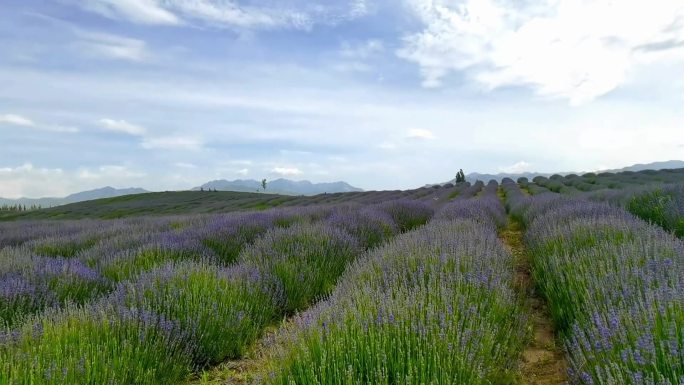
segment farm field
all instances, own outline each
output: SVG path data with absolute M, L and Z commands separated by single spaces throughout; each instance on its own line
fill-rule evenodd
M 146 215 L 162 216 L 167 215 L 223 213 L 237 211 L 252 211 L 280 207 L 297 207 L 326 204 L 336 204 L 350 202 L 366 204 L 402 198 L 421 200 L 443 200 L 459 195 L 465 186 L 454 186 L 440 189 L 426 187 L 413 190 L 399 191 L 377 191 L 324 194 L 313 196 L 298 196 L 222 191 L 188 191 L 135 194 L 112 198 L 100 199 L 76 203 L 39 210 L 20 212 L 0 211 L 0 221 L 37 219 L 114 219 Z M 466 190 L 463 194 L 475 194 L 481 186 L 475 185 Z
M 49 209 L 2 215 L 0 225 L 0 385 L 87 384 L 500 384 L 684 384 L 684 169 L 636 172 L 467 183 L 402 191 L 357 192 L 298 197 L 246 193 L 206 192 L 150 193 L 78 203 Z
M 0 0 L 0 385 L 684 385 L 684 56 L 684 1 L 317 0 Z

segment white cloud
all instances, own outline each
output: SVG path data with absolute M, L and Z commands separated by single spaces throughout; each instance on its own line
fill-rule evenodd
M 338 53 L 339 56 L 331 67 L 334 70 L 340 72 L 369 72 L 374 68 L 367 63 L 370 59 L 384 51 L 384 44 L 381 40 L 371 39 L 366 41 L 358 43 L 353 43 L 346 41 L 342 43 Z
M 14 114 L 6 114 L 4 115 L 0 115 L 0 124 L 5 124 L 17 126 L 37 129 L 45 131 L 59 132 L 68 133 L 75 133 L 80 131 L 77 127 L 70 126 L 43 124 L 38 124 L 32 120 L 23 116 Z
M 98 122 L 101 126 L 107 130 L 112 131 L 124 133 L 137 136 L 143 136 L 147 131 L 144 127 L 130 123 L 125 120 L 118 120 L 106 118 L 102 118 Z
M 407 36 L 397 55 L 419 64 L 426 88 L 442 86 L 443 78 L 452 72 L 465 71 L 478 83 L 489 89 L 507 86 L 529 86 L 541 95 L 568 99 L 573 105 L 582 104 L 609 92 L 627 81 L 631 71 L 639 66 L 663 60 L 684 60 L 684 22 L 684 8 L 680 2 L 664 0 L 656 1 L 646 4 L 638 0 L 601 0 L 591 1 L 559 0 L 543 2 L 519 2 L 512 0 L 466 0 L 457 4 L 447 0 L 407 0 L 426 27 L 422 32 Z
M 407 131 L 406 137 L 410 139 L 415 139 L 430 140 L 435 138 L 434 134 L 430 131 L 425 129 L 411 129 Z
M 44 197 L 62 197 L 76 192 L 94 189 L 109 185 L 119 188 L 134 187 L 145 187 L 150 188 L 150 178 L 148 172 L 133 165 L 104 165 L 96 167 L 83 167 L 75 169 L 50 168 L 38 167 L 29 162 L 16 167 L 0 167 L 0 197 L 12 199 L 23 197 L 37 198 Z M 175 188 L 184 189 L 198 182 L 204 176 L 183 176 L 176 180 L 170 173 L 161 175 L 156 174 L 155 181 L 162 183 L 156 187 L 163 189 Z
M 20 126 L 31 127 L 35 126 L 35 123 L 31 120 L 25 117 L 19 115 L 11 114 L 0 115 L 0 124 L 7 124 Z
M 675 125 L 667 125 L 666 123 L 654 122 L 652 129 L 645 124 L 640 128 L 622 127 L 587 127 L 580 130 L 575 138 L 574 147 L 583 153 L 589 153 L 594 152 L 601 153 L 606 157 L 614 157 L 612 164 L 619 165 L 624 162 L 625 155 L 637 162 L 646 163 L 651 159 L 663 157 L 674 159 L 681 159 L 684 154 L 680 148 L 672 140 L 681 135 L 681 126 Z
M 105 0 L 83 1 L 78 0 L 81 6 L 88 10 L 109 18 L 130 20 L 135 23 L 157 25 L 176 25 L 182 22 L 176 15 L 162 7 L 157 0 Z
M 239 159 L 237 160 L 232 160 L 227 163 L 235 165 L 249 166 L 253 165 L 254 162 L 251 160 Z
M 48 125 L 50 126 L 46 126 L 40 127 L 48 131 L 67 133 L 76 133 L 80 131 L 81 130 L 77 127 L 72 126 L 54 125 Z
M 116 165 L 105 165 L 95 168 L 81 168 L 77 170 L 64 170 L 60 168 L 51 168 L 35 167 L 32 163 L 28 162 L 20 166 L 14 167 L 0 167 L 0 197 L 14 199 L 22 197 L 30 197 L 34 198 L 45 197 L 62 197 L 75 192 L 102 187 L 106 185 L 123 186 L 127 187 L 145 182 L 148 177 L 145 172 L 132 169 L 126 166 Z
M 147 49 L 146 41 L 104 33 L 94 32 L 88 32 L 81 30 L 75 30 L 76 34 L 82 39 L 76 45 L 78 49 L 82 50 L 88 54 L 96 56 L 101 56 L 109 58 L 137 62 L 148 60 L 151 56 Z
M 304 172 L 297 168 L 293 167 L 276 167 L 271 170 L 271 172 L 283 176 L 295 176 L 303 174 L 303 173 Z
M 367 0 L 352 0 L 351 3 L 351 8 L 349 14 L 352 18 L 360 17 L 364 16 L 370 12 L 369 7 Z
M 533 165 L 525 161 L 520 161 L 516 163 L 515 164 L 498 168 L 499 172 L 506 173 L 511 173 L 513 174 L 527 172 L 531 171 L 530 168 Z
M 264 0 L 251 2 L 249 4 L 236 0 L 92 0 L 80 5 L 85 9 L 113 19 L 122 19 L 141 24 L 174 25 L 190 23 L 194 21 L 218 27 L 234 27 L 251 29 L 266 28 L 286 28 L 309 29 L 316 24 L 336 24 L 342 21 L 359 18 L 367 14 L 370 10 L 365 0 L 348 0 L 335 4 L 331 3 L 313 4 L 305 0 L 297 0 L 278 2 Z
M 381 40 L 375 39 L 371 39 L 359 44 L 353 44 L 349 42 L 343 42 L 339 53 L 343 58 L 352 59 L 366 59 L 369 57 L 384 51 L 384 44 Z
M 185 150 L 194 151 L 202 149 L 203 145 L 202 141 L 196 138 L 176 136 L 148 138 L 143 140 L 141 146 L 145 149 L 154 149 L 177 150 Z
M 46 168 L 36 168 L 30 162 L 16 167 L 0 167 L 0 197 L 13 199 L 27 196 L 36 197 L 35 192 L 39 191 L 47 196 L 59 196 L 66 195 L 66 191 L 63 170 L 59 168 L 50 169 Z
M 81 179 L 87 180 L 104 181 L 101 183 L 106 183 L 110 184 L 112 180 L 116 180 L 117 178 L 126 179 L 145 178 L 147 174 L 143 172 L 130 169 L 129 167 L 117 165 L 104 165 L 97 168 L 98 169 L 83 168 L 79 170 L 77 176 Z
M 292 24 L 296 26 L 300 24 L 304 25 L 309 23 L 305 15 L 294 13 L 284 12 L 279 15 L 271 13 L 264 9 L 242 7 L 236 2 L 225 2 L 204 0 L 190 2 L 184 1 L 167 1 L 168 6 L 191 18 L 197 19 L 217 25 L 228 25 L 240 27 L 259 27 L 266 28 L 284 25 Z
M 238 174 L 242 176 L 245 176 L 249 174 L 249 169 L 245 168 L 238 170 L 237 173 Z
M 365 72 L 369 72 L 374 68 L 369 65 L 361 62 L 355 61 L 350 61 L 346 62 L 342 62 L 334 63 L 330 68 L 338 72 L 351 73 L 357 72 L 361 73 Z
M 76 55 L 100 58 L 106 58 L 138 62 L 146 61 L 154 57 L 147 48 L 146 42 L 142 40 L 83 28 L 77 24 L 55 17 L 40 13 L 30 13 L 30 16 L 34 17 L 44 24 L 47 23 L 60 29 L 68 32 L 75 38 L 69 46 Z M 87 8 L 97 3 L 90 1 L 84 1 L 79 3 Z M 35 50 L 39 53 L 42 51 L 46 51 L 45 47 L 37 44 Z M 37 56 L 33 61 L 37 63 L 39 59 Z M 124 6 L 126 2 L 120 4 Z
M 195 164 L 183 162 L 177 162 L 173 164 L 175 165 L 173 166 L 184 169 L 196 169 L 197 167 Z
M 392 150 L 397 148 L 397 146 L 395 143 L 391 142 L 380 142 L 382 143 L 378 144 L 378 148 L 385 150 Z

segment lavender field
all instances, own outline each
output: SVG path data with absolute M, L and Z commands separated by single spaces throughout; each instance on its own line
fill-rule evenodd
M 506 0 L 0 0 L 0 385 L 684 385 L 684 1 L 580 0 L 524 1 Z
M 678 184 L 613 182 L 587 175 L 564 184 L 556 180 L 481 182 L 406 191 L 340 194 L 288 200 L 276 208 L 211 213 L 129 214 L 123 219 L 98 219 L 100 215 L 78 220 L 19 220 L 0 223 L 0 385 L 85 384 L 452 384 L 684 384 L 684 242 L 682 236 L 684 189 Z M 578 191 L 555 188 L 554 181 Z

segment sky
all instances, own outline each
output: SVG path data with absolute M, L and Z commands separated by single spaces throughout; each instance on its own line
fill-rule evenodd
M 343 180 L 365 189 L 404 189 L 450 180 L 461 167 L 466 173 L 590 171 L 684 157 L 684 2 L 660 0 L 326 0 L 2 0 L 0 7 L 0 196 L 5 198 L 58 196 L 103 186 L 140 187 L 156 191 L 188 189 L 214 179 L 304 179 L 320 182 Z

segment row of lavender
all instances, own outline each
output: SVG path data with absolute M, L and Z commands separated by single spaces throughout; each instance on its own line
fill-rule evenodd
M 458 184 L 435 185 L 428 187 L 423 187 L 412 190 L 367 191 L 361 192 L 353 192 L 326 194 L 321 194 L 311 197 L 301 197 L 283 202 L 282 206 L 303 206 L 329 204 L 346 204 L 351 203 L 374 204 L 387 201 L 402 199 L 430 201 L 439 201 L 441 197 L 445 196 L 458 194 L 463 189 L 469 187 L 469 183 L 460 183 Z
M 286 226 L 293 222 L 313 219 L 316 210 L 295 211 L 283 211 L 244 215 L 204 216 L 147 220 L 143 219 L 122 221 L 79 221 L 61 222 L 55 221 L 16 223 L 14 231 L 6 231 L 0 238 L 13 247 L 6 246 L 0 253 L 0 280 L 4 289 L 0 300 L 0 322 L 9 326 L 20 321 L 23 315 L 68 303 L 82 304 L 112 290 L 117 282 L 129 278 L 166 262 L 185 259 L 208 260 L 230 264 L 242 247 L 272 227 Z
M 624 208 L 633 214 L 644 220 L 658 225 L 680 237 L 684 237 L 684 185 L 676 179 L 667 180 L 668 184 L 661 181 L 623 186 L 619 188 L 608 186 L 591 185 L 597 187 L 580 191 L 569 185 L 565 185 L 556 181 L 556 188 L 552 188 L 548 183 L 530 183 L 524 178 L 520 178 L 518 184 L 533 195 L 554 192 L 589 199 L 594 201 L 605 202 Z M 682 170 L 660 170 L 663 174 L 682 175 Z M 547 178 L 541 178 L 548 182 Z M 573 180 L 578 178 L 569 178 Z
M 273 384 L 477 384 L 512 383 L 516 375 L 518 359 L 526 337 L 525 321 L 513 290 L 513 258 L 497 237 L 497 225 L 505 224 L 505 213 L 494 184 L 477 199 L 458 199 L 444 207 L 428 225 L 403 235 L 355 262 L 343 275 L 330 298 L 297 317 L 293 322 L 279 331 L 265 354 L 269 366 L 258 382 Z
M 55 242 L 68 246 L 68 237 L 81 233 L 88 228 L 91 242 L 96 242 L 100 239 L 108 237 L 108 232 L 114 233 L 131 232 L 132 227 L 138 232 L 162 231 L 197 221 L 201 217 L 208 223 L 214 217 L 209 215 L 202 216 L 196 215 L 191 217 L 185 216 L 170 216 L 153 218 L 141 217 L 125 220 L 112 220 L 108 221 L 92 220 L 56 220 L 4 222 L 0 222 L 0 249 L 7 246 L 18 246 L 28 241 L 42 238 L 55 239 Z M 473 187 L 468 182 L 455 185 L 424 187 L 416 190 L 400 191 L 382 191 L 323 194 L 313 197 L 301 197 L 305 202 L 297 200 L 285 202 L 285 206 L 295 205 L 285 210 L 277 210 L 285 214 L 294 211 L 320 211 L 322 207 L 329 209 L 343 205 L 348 206 L 374 204 L 391 201 L 402 200 L 420 200 L 432 203 L 436 201 L 442 202 L 445 197 L 459 195 L 464 189 L 467 196 L 475 195 L 482 186 L 480 182 Z M 78 249 L 52 250 L 53 254 L 72 253 L 78 252 Z M 221 218 L 240 216 L 240 214 L 217 215 L 216 217 Z M 85 242 L 80 244 L 81 248 L 89 245 Z
M 48 240 L 29 241 L 19 248 L 8 248 L 2 252 L 16 261 L 3 264 L 1 279 L 14 285 L 0 295 L 0 305 L 11 308 L 28 297 L 30 302 L 41 296 L 30 276 L 51 264 L 62 264 L 37 277 L 46 277 L 46 293 L 54 293 L 61 305 L 24 320 L 0 335 L 0 384 L 167 384 L 183 379 L 192 370 L 230 358 L 240 357 L 267 325 L 285 316 L 304 309 L 331 290 L 343 269 L 365 249 L 379 244 L 399 231 L 407 231 L 428 221 L 432 215 L 431 207 L 414 201 L 395 201 L 376 206 L 355 206 L 216 217 L 194 217 L 168 221 L 161 231 L 116 237 L 115 226 L 107 227 L 108 235 L 71 254 L 70 258 L 32 255 Z M 91 279 L 106 282 L 94 289 L 83 283 Z M 112 287 L 113 293 L 94 299 Z M 98 229 L 82 233 L 98 235 Z M 85 306 L 75 306 L 71 302 L 83 302 Z
M 654 223 L 679 236 L 684 238 L 684 185 L 680 184 L 673 184 L 669 185 L 652 185 L 620 190 L 601 190 L 587 195 L 592 200 L 607 202 L 625 207 L 630 212 L 647 221 Z
M 372 221 L 373 214 L 380 220 L 378 210 L 357 205 L 345 205 L 332 207 L 280 210 L 270 212 L 148 220 L 67 222 L 63 224 L 52 222 L 17 224 L 23 232 L 16 231 L 3 238 L 21 246 L 7 247 L 0 251 L 0 275 L 4 294 L 0 303 L 0 323 L 12 324 L 23 315 L 66 302 L 83 303 L 111 290 L 116 283 L 166 262 L 184 260 L 201 260 L 224 266 L 234 263 L 242 248 L 270 229 L 327 218 L 357 235 L 362 247 L 372 247 L 384 238 L 383 232 L 352 228 L 354 219 Z M 379 210 L 394 215 L 398 226 L 402 229 L 413 225 L 408 217 L 386 204 Z M 360 212 L 360 218 L 341 215 L 344 211 Z
M 544 194 L 530 198 L 524 196 L 513 181 L 507 181 L 504 186 L 511 209 L 526 225 L 526 242 L 532 254 L 533 275 L 538 288 L 548 300 L 552 315 L 567 349 L 573 384 L 659 384 L 680 385 L 684 383 L 684 243 L 669 233 L 636 218 L 619 207 L 553 194 Z

